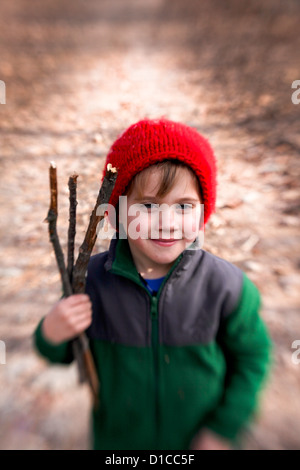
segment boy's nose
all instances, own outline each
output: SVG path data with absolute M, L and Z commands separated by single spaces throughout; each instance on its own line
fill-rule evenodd
M 167 209 L 163 209 L 160 214 L 160 219 L 159 224 L 161 229 L 163 230 L 165 227 L 169 229 L 174 227 L 175 223 L 175 216 L 174 211 L 170 208 L 168 207 Z
M 181 228 L 179 218 L 178 216 L 172 207 L 162 204 L 157 214 L 154 218 L 152 226 L 156 232 L 159 232 L 159 237 L 164 238 L 168 238 L 172 236 L 176 236 Z

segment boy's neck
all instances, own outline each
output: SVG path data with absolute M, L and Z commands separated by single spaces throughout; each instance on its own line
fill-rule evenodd
M 173 265 L 175 263 L 172 263 L 169 267 L 168 269 L 160 270 L 151 270 L 151 268 L 147 269 L 149 270 L 138 269 L 138 266 L 136 266 L 137 269 L 140 275 L 145 279 L 150 279 L 148 280 L 155 279 L 165 277 Z
M 154 263 L 149 260 L 137 255 L 130 245 L 129 239 L 129 246 L 132 256 L 135 265 L 138 272 L 143 278 L 148 279 L 157 279 L 166 276 L 169 271 L 174 264 L 176 260 L 170 263 L 166 264 L 162 264 Z
M 147 266 L 142 262 L 140 262 L 140 260 L 135 259 L 134 255 L 132 255 L 136 268 L 138 272 L 143 278 L 148 279 L 157 279 L 166 276 L 175 262 L 175 261 L 167 265 L 163 265 Z

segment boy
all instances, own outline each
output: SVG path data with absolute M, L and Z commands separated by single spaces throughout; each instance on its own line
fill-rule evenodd
M 145 119 L 129 127 L 112 146 L 106 160 L 118 169 L 117 181 L 110 200 L 111 207 L 117 207 L 116 237 L 112 240 L 108 251 L 91 257 L 87 274 L 86 295 L 76 295 L 60 300 L 40 323 L 35 333 L 35 341 L 39 352 L 53 362 L 71 362 L 70 340 L 86 328 L 100 380 L 100 408 L 93 411 L 93 448 L 98 449 L 209 449 L 231 449 L 257 407 L 257 396 L 267 372 L 270 352 L 270 340 L 264 324 L 259 316 L 260 296 L 255 286 L 239 268 L 199 248 L 200 233 L 214 209 L 216 196 L 216 164 L 214 154 L 207 140 L 190 127 L 164 119 L 152 120 Z

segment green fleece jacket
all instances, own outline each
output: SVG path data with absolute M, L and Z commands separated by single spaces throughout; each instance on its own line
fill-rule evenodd
M 271 341 L 265 325 L 260 316 L 260 296 L 256 287 L 242 271 L 234 265 L 203 250 L 186 250 L 176 261 L 157 292 L 151 295 L 135 268 L 127 240 L 112 240 L 108 251 L 91 257 L 88 268 L 86 290 L 93 303 L 93 321 L 87 332 L 100 380 L 100 407 L 92 410 L 93 448 L 109 450 L 135 450 L 188 449 L 195 434 L 205 427 L 234 442 L 256 412 L 259 401 L 259 394 L 268 372 L 270 361 Z M 56 346 L 43 338 L 41 319 L 34 336 L 37 350 L 50 361 L 56 363 L 70 363 L 73 359 L 71 341 Z

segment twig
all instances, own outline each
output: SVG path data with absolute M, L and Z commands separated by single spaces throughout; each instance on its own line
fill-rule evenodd
M 79 254 L 75 265 L 73 269 L 72 284 L 74 294 L 75 293 L 81 293 L 85 292 L 85 281 L 88 264 L 97 236 L 96 228 L 99 222 L 103 217 L 97 215 L 98 206 L 102 204 L 108 203 L 116 181 L 117 173 L 116 169 L 108 165 L 101 187 L 99 191 L 96 203 L 91 215 L 89 225 L 83 242 L 79 249 Z M 81 357 L 83 357 L 84 362 L 87 373 L 87 377 L 93 394 L 95 407 L 98 407 L 99 387 L 100 386 L 98 377 L 91 352 L 89 348 L 88 341 L 85 334 L 79 335 L 81 351 Z M 74 343 L 74 351 L 78 350 L 78 343 Z
M 48 221 L 49 227 L 49 232 L 50 240 L 53 246 L 56 258 L 57 263 L 61 277 L 64 295 L 66 297 L 72 294 L 72 288 L 67 271 L 65 265 L 63 252 L 58 237 L 56 225 L 57 225 L 57 218 L 58 214 L 57 209 L 57 179 L 56 166 L 52 161 L 49 169 L 50 183 L 50 205 L 46 221 Z
M 97 210 L 100 205 L 108 203 L 116 181 L 117 175 L 117 170 L 108 165 L 107 170 L 100 189 L 95 206 L 91 214 L 88 228 L 83 242 L 79 249 L 79 254 L 73 270 L 73 278 L 72 283 L 74 292 L 81 293 L 85 291 L 85 277 L 89 260 L 95 243 L 97 238 L 97 230 L 98 223 L 105 217 L 97 215 Z
M 68 240 L 68 244 L 67 269 L 70 281 L 72 282 L 73 269 L 74 261 L 74 249 L 76 230 L 76 212 L 77 202 L 76 198 L 77 186 L 77 180 L 78 174 L 73 174 L 69 179 L 68 185 L 69 189 L 69 199 L 70 203 L 69 210 L 69 219 Z
M 68 236 L 67 269 L 70 283 L 72 283 L 72 279 L 74 262 L 74 250 L 76 230 L 76 212 L 77 202 L 76 198 L 77 192 L 77 174 L 73 174 L 69 179 L 68 183 L 69 191 L 69 223 Z M 73 354 L 76 359 L 78 367 L 79 377 L 79 382 L 82 383 L 86 381 L 90 382 L 85 364 L 83 349 L 83 344 L 85 348 L 88 343 L 84 333 L 72 341 Z M 93 395 L 94 395 L 94 388 L 91 386 Z

